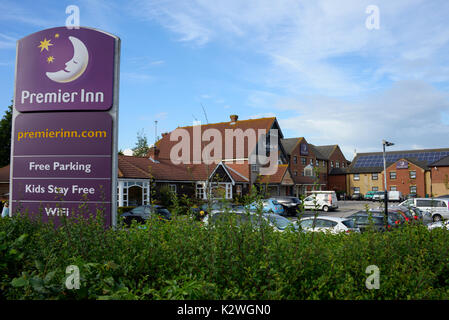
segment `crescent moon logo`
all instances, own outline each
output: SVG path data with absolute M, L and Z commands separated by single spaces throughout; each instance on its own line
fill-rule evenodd
M 87 67 L 89 60 L 89 56 L 87 48 L 83 42 L 77 38 L 69 35 L 69 40 L 71 41 L 74 51 L 73 58 L 66 63 L 64 69 L 54 72 L 46 72 L 46 76 L 50 79 L 56 82 L 60 83 L 64 83 L 71 82 L 79 78 L 83 74 Z

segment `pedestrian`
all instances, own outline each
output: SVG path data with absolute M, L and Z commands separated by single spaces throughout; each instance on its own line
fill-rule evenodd
M 8 202 L 5 202 L 2 212 L 2 218 L 7 217 L 9 217 L 9 207 Z

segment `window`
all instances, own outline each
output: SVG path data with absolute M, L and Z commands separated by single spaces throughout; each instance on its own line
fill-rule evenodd
M 415 186 L 410 186 L 410 193 L 417 193 L 417 187 Z
M 390 186 L 390 191 L 397 191 L 397 187 L 395 186 Z
M 294 171 L 294 176 L 297 176 L 297 171 Z
M 319 228 L 332 228 L 336 226 L 337 224 L 337 222 L 323 219 L 316 219 L 316 227 Z
M 342 162 L 342 168 L 345 168 L 345 164 L 346 163 Z
M 372 173 L 372 180 L 378 180 L 378 173 Z
M 392 180 L 396 179 L 396 172 L 390 172 L 390 179 Z
M 323 160 L 322 165 L 324 167 L 326 167 L 326 161 Z
M 176 194 L 177 192 L 177 185 L 175 184 L 169 184 L 169 189 L 172 193 Z
M 310 165 L 313 165 L 313 159 L 311 157 L 310 161 Z
M 378 187 L 372 187 L 372 191 L 378 191 Z
M 354 187 L 354 193 L 356 194 L 360 193 L 360 188 L 358 187 Z
M 304 174 L 305 176 L 309 176 L 309 177 L 313 176 L 313 170 L 311 165 L 308 165 L 308 166 L 304 168 Z
M 302 165 L 306 165 L 306 158 L 302 157 L 301 158 L 301 163 Z
M 410 171 L 410 179 L 416 179 L 416 171 Z
M 319 160 L 317 158 L 316 162 L 316 166 L 319 166 Z
M 339 168 L 340 166 L 340 164 L 337 160 L 336 164 L 336 168 Z
M 251 167 L 252 172 L 258 172 L 258 165 L 256 164 L 252 164 Z
M 204 185 L 200 183 L 196 184 L 196 198 L 202 199 L 206 198 L 203 196 L 205 195 L 204 190 Z
M 358 174 L 354 174 L 353 180 L 357 181 L 360 180 L 360 175 Z
M 332 160 L 331 162 L 331 168 L 335 167 L 334 166 L 334 164 Z
M 294 156 L 293 159 L 293 163 L 296 164 L 297 164 L 297 156 Z

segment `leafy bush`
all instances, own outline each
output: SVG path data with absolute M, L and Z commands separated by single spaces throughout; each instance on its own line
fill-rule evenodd
M 438 229 L 430 231 L 423 225 L 413 225 L 390 232 L 334 235 L 324 233 L 276 232 L 267 226 L 255 229 L 248 225 L 237 226 L 233 223 L 218 223 L 211 227 L 207 227 L 185 215 L 175 215 L 170 223 L 151 218 L 144 226 L 134 224 L 129 228 L 119 227 L 115 230 L 104 228 L 101 215 L 87 219 L 64 218 L 60 227 L 23 216 L 0 219 L 0 299 L 445 299 L 449 298 L 449 231 Z M 77 290 L 65 288 L 66 268 L 70 265 L 77 265 L 80 271 L 81 288 Z M 380 268 L 380 290 L 368 290 L 364 284 L 368 276 L 365 271 L 370 264 Z

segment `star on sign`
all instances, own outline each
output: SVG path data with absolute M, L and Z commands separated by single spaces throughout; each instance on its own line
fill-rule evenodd
M 43 41 L 40 41 L 40 45 L 37 47 L 42 49 L 41 50 L 40 52 L 42 52 L 45 48 L 48 52 L 49 50 L 49 46 L 54 46 L 52 45 L 54 44 L 50 43 L 51 39 L 49 40 L 48 41 L 45 37 Z
M 49 63 L 52 63 L 54 61 L 54 57 L 53 56 L 49 56 L 47 59 L 48 64 Z

